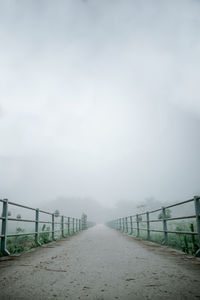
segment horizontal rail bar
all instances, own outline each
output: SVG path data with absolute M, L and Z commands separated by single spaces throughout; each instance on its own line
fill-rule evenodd
M 151 213 L 154 213 L 162 210 L 162 208 L 160 208 L 155 210 L 149 211 L 149 215 Z
M 21 236 L 30 235 L 34 235 L 37 233 L 35 232 L 29 232 L 31 233 L 26 233 L 12 234 L 7 234 L 7 237 L 12 237 Z M 50 233 L 55 232 L 53 233 L 61 231 L 61 229 L 57 230 L 51 231 L 47 231 L 39 232 L 39 234 L 40 234 Z M 5 235 L 1 236 L 1 237 L 5 237 L 3 236 Z
M 12 237 L 21 236 L 30 235 L 34 235 L 37 233 L 35 232 L 29 232 L 31 233 L 26 233 L 12 234 L 7 234 L 7 237 Z
M 176 220 L 187 219 L 196 218 L 196 216 L 194 215 L 190 216 L 178 217 L 169 218 L 163 219 L 167 221 Z
M 149 220 L 149 222 L 162 222 L 164 220 L 168 221 L 177 220 L 187 219 L 196 218 L 196 216 L 194 215 L 191 216 L 177 217 L 162 219 L 157 219 Z M 139 221 L 139 223 L 147 223 L 147 221 Z
M 194 235 L 198 235 L 198 234 L 197 232 L 183 231 L 169 231 L 168 229 L 167 233 L 181 234 Z M 150 229 L 149 231 L 156 232 L 160 232 L 164 233 L 166 231 L 161 230 L 154 229 Z M 148 231 L 148 230 L 144 228 L 139 228 L 139 230 Z M 137 228 L 135 227 L 131 228 L 137 230 Z
M 62 229 L 58 229 L 60 230 L 48 231 L 39 232 L 39 234 L 51 233 L 54 232 L 54 233 L 57 232 L 62 231 Z
M 170 233 L 181 234 L 194 235 L 198 235 L 198 233 L 196 232 L 182 231 L 169 231 L 169 230 L 166 232 Z
M 150 231 L 155 232 L 163 232 L 161 233 L 166 232 L 162 230 L 150 229 L 150 230 Z
M 137 231 L 137 227 L 132 227 L 132 229 L 136 229 Z M 147 229 L 141 228 L 138 229 L 141 230 L 145 230 Z
M 8 201 L 8 204 L 19 207 L 31 210 L 36 211 L 36 208 L 34 208 L 27 206 L 23 205 L 13 202 Z M 50 215 L 51 215 L 55 213 L 52 213 L 42 210 L 39 209 L 39 212 Z M 0 202 L 5 202 L 5 201 L 4 199 L 0 199 Z M 64 216 L 64 218 L 69 218 L 66 216 Z M 80 220 L 78 218 L 74 218 L 76 221 L 76 219 Z M 3 219 L 1 216 L 0 219 Z M 73 218 L 71 217 L 70 217 L 71 219 Z
M 150 231 L 157 232 L 161 232 L 165 233 L 163 232 L 178 234 L 183 234 L 194 235 L 198 235 L 198 233 L 196 232 L 182 231 L 171 231 L 167 230 L 167 231 L 160 230 L 156 230 L 150 229 Z
M 43 223 L 52 224 L 52 221 L 40 221 L 42 220 L 38 221 L 38 223 Z M 69 225 L 67 224 L 72 224 L 72 222 L 64 222 L 63 224 Z M 63 223 L 61 222 L 54 222 L 54 224 L 61 224 Z
M 132 221 L 130 221 L 125 222 L 128 224 L 132 224 L 130 223 L 134 224 L 135 222 L 135 224 L 138 222 L 135 221 L 130 222 Z M 148 221 L 144 220 L 139 220 L 141 221 L 137 221 L 140 223 L 146 223 Z
M 28 222 L 35 222 L 33 223 L 37 222 L 35 220 L 23 219 L 19 218 L 21 219 L 15 218 L 8 218 L 7 220 L 11 221 L 15 221 Z
M 140 213 L 135 216 L 139 215 L 138 216 L 146 215 L 146 212 L 142 213 Z
M 187 200 L 173 204 L 165 207 L 166 208 L 171 208 L 177 206 L 182 205 L 186 203 L 188 203 L 194 201 L 194 198 Z
M 27 206 L 23 205 L 8 201 L 8 204 L 11 205 L 24 208 L 27 209 L 35 211 L 37 209 Z
M 162 219 L 152 219 L 154 220 L 149 220 L 149 222 L 162 222 L 164 220 Z M 167 218 L 166 220 L 168 220 Z
M 52 221 L 39 221 L 37 222 L 43 224 L 44 223 L 48 224 L 52 224 Z
M 43 210 L 39 210 L 39 212 L 50 215 L 54 214 Z

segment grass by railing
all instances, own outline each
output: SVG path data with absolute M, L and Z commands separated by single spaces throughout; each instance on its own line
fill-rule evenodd
M 0 217 L 1 225 L 0 244 L 1 242 L 0 255 L 9 255 L 14 253 L 18 253 L 23 251 L 63 237 L 71 235 L 83 229 L 81 219 L 57 215 L 57 214 L 23 205 L 17 203 L 11 202 L 6 199 L 0 199 L 0 203 L 2 203 L 2 214 Z M 30 212 L 34 213 L 34 219 L 32 215 L 32 217 L 21 218 L 20 214 L 16 218 L 9 216 L 9 210 L 10 206 L 15 206 Z M 14 223 L 17 222 L 17 226 L 10 226 L 15 228 L 15 232 L 8 232 L 8 226 L 12 223 Z M 23 224 L 25 223 L 27 227 L 19 226 L 19 223 Z
M 194 198 L 171 205 L 154 210 L 126 217 L 116 219 L 111 221 L 106 224 L 113 228 L 134 236 L 141 238 L 158 242 L 181 250 L 187 253 L 194 254 L 200 256 L 200 196 L 195 196 Z M 195 213 L 185 216 L 178 216 L 172 217 L 170 209 L 179 206 L 194 202 L 194 209 Z M 159 213 L 156 219 L 154 215 Z

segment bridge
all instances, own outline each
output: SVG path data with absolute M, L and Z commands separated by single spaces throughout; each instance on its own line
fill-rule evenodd
M 199 258 L 172 248 L 165 245 L 170 244 L 169 235 L 190 236 L 195 245 L 199 247 L 200 225 L 199 196 L 192 199 L 174 204 L 173 208 L 190 204 L 194 206 L 194 214 L 174 217 L 167 215 L 170 207 L 160 208 L 156 210 L 116 219 L 107 223 L 108 227 L 100 224 L 83 230 L 80 219 L 62 216 L 56 216 L 52 213 L 16 204 L 5 199 L 1 200 L 3 207 L 1 219 L 2 223 L 1 234 L 1 250 L 4 255 L 0 261 L 0 299 L 103 299 L 107 300 L 114 299 L 196 299 L 200 298 L 200 262 Z M 9 253 L 9 239 L 27 235 L 33 236 L 34 242 L 38 247 L 33 248 L 19 255 L 13 255 Z M 35 215 L 34 219 L 27 218 L 21 219 L 8 216 L 8 208 L 15 205 L 24 209 L 31 210 Z M 9 233 L 8 226 L 11 222 L 34 223 L 34 232 Z M 192 231 L 180 230 L 171 230 L 170 223 L 182 220 L 193 220 L 194 227 Z M 163 236 L 163 244 L 152 242 L 155 231 Z M 41 244 L 44 234 L 49 235 L 51 242 Z M 41 229 L 44 224 L 50 224 L 51 228 L 44 233 Z M 161 223 L 162 229 L 154 229 L 153 224 Z M 155 215 L 161 211 L 159 218 L 155 219 Z M 146 240 L 141 233 L 146 231 Z M 200 250 L 195 248 L 197 257 Z M 50 217 L 49 221 L 44 216 Z

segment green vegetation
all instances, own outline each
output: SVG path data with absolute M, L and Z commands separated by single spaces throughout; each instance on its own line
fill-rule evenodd
M 51 233 L 49 232 L 50 230 L 50 226 L 46 226 L 46 225 L 45 223 L 42 227 L 42 232 L 44 232 L 40 234 L 39 237 L 39 242 L 42 244 L 49 243 L 51 240 Z
M 10 253 L 11 254 L 15 254 L 23 252 L 36 247 L 35 238 L 34 234 L 32 235 L 28 235 L 9 237 L 7 239 L 7 248 Z M 51 233 L 47 231 L 50 231 L 50 227 L 44 224 L 42 227 L 42 232 L 39 236 L 39 241 L 42 245 L 43 244 L 51 242 Z M 17 227 L 16 230 L 16 234 L 18 234 L 25 233 L 25 229 L 20 227 Z M 2 256 L 1 253 L 0 251 L 0 256 Z
M 34 236 L 29 236 L 27 235 L 23 236 L 9 237 L 7 240 L 7 247 L 8 251 L 12 254 L 16 254 L 30 249 L 35 247 L 36 246 L 34 240 Z M 18 234 L 21 230 L 23 231 L 19 226 L 16 231 L 17 231 Z
M 60 215 L 60 213 L 58 209 L 56 209 L 54 213 L 55 217 L 59 217 Z
M 191 234 L 182 234 L 168 233 L 168 246 L 184 252 L 191 255 L 195 255 L 196 252 L 199 248 L 197 237 Z M 183 231 L 194 232 L 195 230 L 195 222 L 181 221 L 177 222 L 175 221 L 168 224 L 168 230 L 175 231 Z M 164 238 L 163 233 L 157 232 L 150 232 L 150 237 L 151 241 L 161 244 L 163 243 Z M 146 231 L 140 230 L 140 238 L 145 239 L 147 238 L 147 234 Z M 145 226 L 143 226 L 140 222 L 140 228 L 145 228 Z M 134 230 L 133 235 L 136 235 L 136 230 Z
M 82 213 L 81 219 L 82 225 L 82 229 L 84 229 L 82 230 L 87 229 L 87 215 L 84 213 Z
M 165 208 L 165 212 L 166 218 L 171 218 L 171 211 L 168 207 L 166 210 Z M 158 216 L 158 219 L 162 219 L 163 217 L 163 212 L 161 211 Z

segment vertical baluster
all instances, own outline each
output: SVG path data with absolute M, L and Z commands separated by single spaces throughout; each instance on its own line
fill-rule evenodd
M 166 211 L 165 207 L 162 207 L 162 217 L 163 225 L 164 237 L 163 244 L 166 245 L 168 244 L 168 239 L 167 224 L 166 215 Z
M 146 212 L 146 216 L 147 226 L 147 239 L 150 240 L 150 223 L 149 216 L 149 212 Z
M 125 217 L 125 221 L 126 229 L 126 233 L 128 233 L 128 217 Z
M 79 219 L 79 231 L 81 231 L 81 219 Z
M 74 235 L 74 217 L 72 220 L 72 232 Z
M 52 217 L 52 240 L 55 240 L 55 223 L 54 225 L 55 221 L 55 216 L 53 212 Z
M 130 221 L 131 231 L 130 233 L 132 236 L 133 232 L 133 218 L 134 217 L 130 216 Z
M 119 228 L 121 232 L 122 230 L 122 226 L 121 217 L 119 220 L 120 227 Z
M 68 231 L 68 235 L 70 235 L 70 217 L 68 217 L 67 225 Z
M 139 221 L 139 217 L 137 213 L 136 217 L 137 227 L 137 237 L 141 236 L 140 235 Z
M 1 250 L 2 254 L 8 256 L 6 255 L 10 255 L 10 254 L 6 247 L 7 237 L 7 232 L 8 216 L 8 199 L 4 199 L 3 202 L 2 216 L 3 220 L 2 218 L 2 222 L 1 235 L 2 233 L 1 242 Z
M 61 217 L 62 233 L 62 237 L 66 236 L 64 234 L 64 216 Z
M 195 209 L 196 217 L 197 229 L 198 237 L 199 247 L 200 247 L 200 198 L 199 196 L 195 196 L 194 199 Z M 196 253 L 196 257 L 200 257 L 200 248 L 197 251 Z
M 39 210 L 37 207 L 35 217 L 35 242 L 37 246 L 41 246 L 41 243 L 39 241 Z

